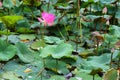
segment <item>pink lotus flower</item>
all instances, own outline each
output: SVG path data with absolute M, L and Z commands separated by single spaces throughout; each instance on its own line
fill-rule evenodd
M 104 7 L 102 11 L 103 14 L 106 14 L 107 12 L 107 7 Z
M 2 7 L 2 2 L 0 2 L 0 7 Z
M 110 23 L 108 19 L 106 22 L 106 25 L 110 25 Z
M 44 23 L 44 26 L 52 26 L 54 23 L 55 15 L 50 13 L 44 12 L 42 14 L 42 19 L 38 17 L 39 18 L 37 18 L 39 22 Z

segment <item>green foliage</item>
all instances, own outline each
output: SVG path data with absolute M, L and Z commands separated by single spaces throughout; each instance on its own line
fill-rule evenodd
M 65 74 L 69 73 L 69 70 L 67 68 L 66 63 L 61 61 L 50 58 L 46 58 L 48 59 L 45 59 L 45 64 L 46 68 L 50 69 L 51 70 L 56 73 L 61 74 Z M 54 65 L 54 66 L 53 67 L 53 65 Z
M 118 38 L 120 37 L 120 33 L 119 35 L 120 31 L 119 33 L 120 27 L 118 26 L 112 25 L 110 29 L 112 35 L 113 35 Z
M 4 0 L 3 2 L 3 6 L 4 6 L 9 9 L 14 7 L 14 2 L 13 4 L 12 0 Z
M 2 22 L 6 25 L 7 28 L 11 30 L 12 28 L 13 30 L 15 26 L 17 22 L 17 21 L 23 19 L 23 16 L 11 15 L 9 16 L 5 16 L 1 17 Z
M 17 77 L 19 76 L 15 76 L 17 75 L 13 73 L 15 72 L 9 72 L 11 71 L 3 73 L 1 77 L 0 78 L 0 79 L 4 79 L 15 80 L 23 80 Z
M 62 42 L 64 41 L 62 40 L 60 40 L 60 38 L 52 36 L 47 37 L 49 36 L 44 36 L 44 39 L 46 43 L 53 44 L 58 44 Z
M 17 54 L 22 61 L 27 63 L 28 62 L 32 62 L 34 59 L 34 53 L 31 52 L 25 44 L 19 42 L 16 44 L 17 50 Z
M 93 76 L 83 72 L 79 72 L 79 74 L 78 72 L 76 78 L 75 77 L 73 80 L 76 79 L 74 80 L 81 78 L 80 79 L 88 80 L 92 80 L 93 78 Z M 96 80 L 102 80 L 101 77 L 100 77 L 97 75 L 95 75 L 94 78 Z M 71 80 L 72 80 L 72 79 L 69 79 Z M 86 78 L 86 76 L 87 76 L 87 77 Z
M 89 57 L 87 61 L 82 62 L 79 68 L 80 69 L 85 72 L 89 73 L 93 71 L 92 70 L 102 69 L 104 71 L 110 68 L 109 67 L 107 64 L 110 62 L 110 55 L 108 54 L 104 54 L 100 56 Z
M 14 6 L 19 7 L 21 4 L 19 0 L 18 0 L 3 0 L 3 6 L 9 9 L 16 7 Z
M 0 65 L 0 80 L 6 79 L 13 80 L 67 80 L 69 77 L 69 80 L 118 80 L 118 71 L 120 62 L 120 52 L 119 48 L 120 44 L 120 4 L 119 0 L 0 0 L 3 4 L 0 7 Z M 43 18 L 42 12 L 45 12 L 53 14 L 56 16 L 54 23 L 50 26 L 46 26 L 46 22 Z M 40 23 L 37 19 L 39 17 L 42 19 Z M 49 19 L 49 17 L 45 17 Z M 100 75 L 104 73 L 104 75 Z M 71 75 L 68 74 L 71 73 Z
M 0 40 L 0 61 L 7 61 L 14 57 L 17 51 L 15 46 L 12 45 L 7 42 L 6 42 L 2 40 Z
M 41 52 L 40 56 L 44 58 L 49 57 L 47 56 L 52 56 L 53 58 L 57 58 L 58 59 L 66 56 L 67 57 L 71 56 L 72 51 L 73 49 L 72 45 L 65 43 L 60 43 L 62 44 L 54 45 L 49 45 L 42 49 Z
M 53 76 L 48 80 L 54 80 L 52 79 L 57 80 L 59 80 L 57 79 L 62 80 L 67 80 L 62 76 L 55 75 Z
M 40 41 L 33 42 L 30 47 L 35 50 L 39 50 L 44 47 L 46 46 L 45 42 L 41 40 L 38 40 Z
M 40 4 L 40 0 L 23 0 L 23 4 L 26 5 L 35 6 L 39 6 Z
M 21 40 L 31 40 L 31 41 L 35 39 L 35 34 L 22 34 L 18 36 L 20 39 Z
M 117 0 L 99 0 L 102 2 L 100 3 L 109 4 L 113 3 Z

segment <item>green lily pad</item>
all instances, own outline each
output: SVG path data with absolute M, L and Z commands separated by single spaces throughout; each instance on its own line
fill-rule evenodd
M 16 44 L 17 50 L 17 54 L 22 61 L 25 62 L 32 62 L 34 59 L 34 53 L 32 53 L 24 43 L 17 42 L 19 43 Z
M 26 39 L 30 40 L 34 40 L 35 39 L 35 35 L 33 34 L 22 34 L 18 36 L 21 40 L 28 40 Z
M 12 1 L 13 0 L 4 0 L 3 2 L 3 6 L 7 8 L 9 8 L 9 9 L 14 7 L 14 5 Z
M 102 67 L 103 65 L 109 64 L 110 61 L 110 54 L 108 54 L 107 53 L 100 56 L 94 56 L 94 57 L 90 57 L 88 58 L 88 62 L 90 62 L 93 65 L 95 63 L 95 64 L 98 63 L 99 65 L 95 65 L 95 66 Z M 101 66 L 100 66 L 101 65 Z
M 110 4 L 116 1 L 117 0 L 100 0 L 100 2 L 106 4 Z
M 64 76 L 61 76 L 56 75 L 52 76 L 49 80 L 66 80 Z
M 45 43 L 43 40 L 38 40 L 40 41 L 33 42 L 30 46 L 31 48 L 35 50 L 39 50 L 44 47 L 45 47 L 46 44 Z
M 20 41 L 17 35 L 9 35 L 8 37 L 8 41 L 11 43 L 15 44 Z
M 112 25 L 110 29 L 110 33 L 115 36 L 115 37 L 120 38 L 120 27 L 115 25 Z
M 107 64 L 109 64 L 110 60 L 110 54 L 106 54 L 108 53 L 104 54 L 100 56 L 93 56 L 88 58 L 87 61 L 85 59 L 81 64 L 81 68 L 80 66 L 81 71 L 88 73 L 89 73 L 93 70 L 96 70 L 100 68 L 104 71 L 105 71 L 110 68 L 109 67 Z
M 11 45 L 4 41 L 0 40 L 0 61 L 7 61 L 13 57 L 14 57 L 17 51 L 15 46 L 13 45 Z
M 55 43 L 60 43 L 64 41 L 62 40 L 60 40 L 60 38 L 52 36 L 44 36 L 44 39 L 46 43 L 52 43 L 50 44 Z
M 67 68 L 66 63 L 63 62 L 58 60 L 52 59 L 47 59 L 49 58 L 45 59 L 45 64 L 46 68 L 47 68 L 52 71 L 59 74 L 65 74 L 69 73 L 69 70 Z M 53 67 L 53 65 L 54 65 L 54 66 Z
M 13 72 L 11 71 L 3 73 L 2 74 L 0 77 L 0 80 L 5 80 L 3 79 L 8 80 L 23 80 L 17 77 L 19 77 L 19 76 Z
M 47 56 L 52 56 L 54 58 L 58 58 L 58 59 L 62 57 L 69 56 L 67 57 L 71 56 L 73 49 L 72 45 L 65 43 L 60 43 L 62 44 L 54 45 L 49 45 L 42 49 L 41 52 L 40 56 L 44 58 L 49 57 Z
M 71 80 L 79 80 L 79 78 L 83 80 L 93 80 L 93 76 L 83 72 L 77 72 L 76 75 L 77 76 L 70 79 Z M 95 75 L 94 78 L 96 80 L 102 80 L 102 78 L 97 75 Z

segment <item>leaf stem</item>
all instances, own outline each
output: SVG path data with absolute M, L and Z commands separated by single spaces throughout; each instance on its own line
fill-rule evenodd
M 56 73 L 58 70 L 58 60 L 56 58 Z
M 57 28 L 62 38 L 65 40 L 65 38 L 62 33 L 58 27 L 57 25 Z
M 95 75 L 93 75 L 93 80 L 95 80 Z
M 42 68 L 38 73 L 36 77 L 39 77 L 41 75 L 42 77 L 42 73 L 45 69 L 46 68 Z M 42 79 L 41 78 L 41 80 L 42 80 Z
M 112 66 L 112 64 L 113 52 L 111 53 L 110 64 L 110 69 Z

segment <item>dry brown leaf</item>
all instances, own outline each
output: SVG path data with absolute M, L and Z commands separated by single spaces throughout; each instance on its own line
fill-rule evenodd
M 25 42 L 26 43 L 30 41 L 27 39 L 23 40 L 21 40 L 21 42 Z
M 23 71 L 26 73 L 33 71 L 29 68 L 27 68 Z
M 119 41 L 115 43 L 115 48 L 120 48 L 120 41 Z

